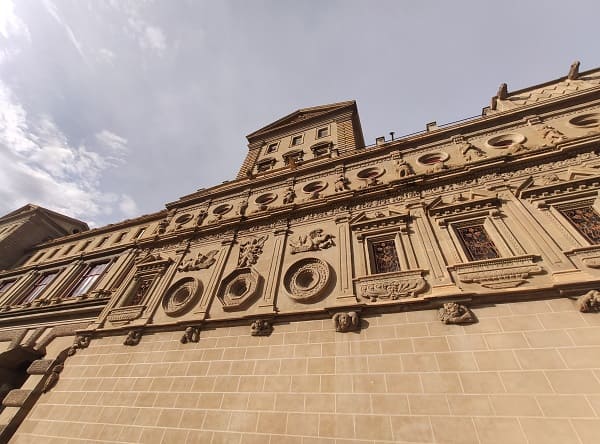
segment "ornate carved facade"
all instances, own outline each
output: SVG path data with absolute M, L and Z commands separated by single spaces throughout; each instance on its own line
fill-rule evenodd
M 88 391 L 84 375 L 107 382 L 94 386 L 103 397 L 63 397 L 56 403 L 102 407 L 111 406 L 108 385 L 120 393 L 155 392 L 157 401 L 136 407 L 155 415 L 162 395 L 173 394 L 168 408 L 190 409 L 185 392 L 220 391 L 219 402 L 202 412 L 216 422 L 159 427 L 209 433 L 215 443 L 217 433 L 244 433 L 240 412 L 259 417 L 263 393 L 303 393 L 302 414 L 322 415 L 317 425 L 333 421 L 352 425 L 326 429 L 291 429 L 294 417 L 288 412 L 281 428 L 271 428 L 260 421 L 247 428 L 267 442 L 270 435 L 291 435 L 387 442 L 444 442 L 434 427 L 440 417 L 450 420 L 473 412 L 448 410 L 455 399 L 434 390 L 460 377 L 462 383 L 451 390 L 475 390 L 477 396 L 487 387 L 455 372 L 468 371 L 494 381 L 501 369 L 490 369 L 464 352 L 453 365 L 446 363 L 443 353 L 452 353 L 456 332 L 479 335 L 547 327 L 555 331 L 550 337 L 529 337 L 523 344 L 542 350 L 564 327 L 552 319 L 514 308 L 520 304 L 570 307 L 577 319 L 590 324 L 591 345 L 600 343 L 595 321 L 585 321 L 599 312 L 600 267 L 600 70 L 591 70 L 513 93 L 503 87 L 481 117 L 393 140 L 378 139 L 377 144 L 365 147 L 355 102 L 346 102 L 299 110 L 249 135 L 248 152 L 236 180 L 181 197 L 161 212 L 91 230 L 82 222 L 30 205 L 0 218 L 0 366 L 5 410 L 0 413 L 0 441 L 37 436 L 35 427 L 49 427 L 45 418 L 68 421 L 45 397 Z M 433 414 L 421 441 L 400 427 L 387 437 L 361 432 L 365 413 L 373 413 L 371 429 L 381 430 L 378 420 L 389 417 L 392 425 L 420 409 L 419 401 L 399 386 L 420 371 L 434 372 L 441 380 L 417 375 L 414 390 L 435 392 L 443 406 Z M 440 355 L 423 365 L 417 357 L 435 344 L 410 336 L 407 359 L 396 343 L 404 324 L 430 315 L 421 336 L 436 336 Z M 347 394 L 349 418 L 317 403 L 310 395 L 344 388 L 350 394 L 371 397 L 371 404 L 356 412 Z M 539 369 L 531 362 L 510 356 L 505 366 L 525 379 Z M 522 318 L 490 324 L 478 311 L 487 312 L 491 307 Z M 144 442 L 142 431 L 136 438 L 97 436 L 88 439 L 109 442 Z M 231 413 L 225 406 L 234 394 L 249 393 Z M 575 337 L 562 332 L 556 347 L 573 347 Z M 251 362 L 255 379 L 241 382 L 247 368 L 231 362 Z M 305 324 L 310 327 L 304 349 L 294 342 Z M 51 436 L 84 440 L 69 427 Z M 291 359 L 323 359 L 295 370 Z M 120 422 L 108 414 L 101 419 L 107 430 Z M 122 359 L 108 372 L 98 360 Z M 360 385 L 365 373 L 383 386 Z M 568 353 L 561 352 L 560 368 L 571 368 Z M 297 404 L 269 408 L 297 413 Z M 479 348 L 492 348 L 493 338 L 482 338 Z M 497 388 L 508 396 L 511 378 Z M 402 314 L 396 330 L 384 326 Z M 402 377 L 379 378 L 388 369 Z M 151 367 L 156 358 L 172 364 Z M 557 392 L 562 395 L 580 393 L 575 388 Z M 354 361 L 338 353 L 361 354 Z M 256 359 L 264 345 L 271 353 Z M 487 415 L 487 397 L 478 414 Z M 398 413 L 408 398 L 412 407 Z M 133 429 L 147 427 L 131 419 Z M 596 360 L 584 369 L 597 371 Z M 116 381 L 126 374 L 130 385 Z M 224 425 L 211 416 L 223 414 Z M 375 354 L 389 357 L 382 365 Z M 77 362 L 95 369 L 79 370 Z M 522 417 L 544 416 L 532 411 Z M 221 353 L 205 351 L 222 346 Z M 214 398 L 198 396 L 206 404 Z M 351 341 L 366 341 L 362 348 Z M 300 387 L 308 379 L 314 386 Z

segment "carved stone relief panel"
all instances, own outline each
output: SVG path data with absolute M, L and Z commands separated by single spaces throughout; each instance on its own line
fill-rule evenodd
M 354 311 L 350 311 L 348 312 L 339 312 L 334 314 L 332 318 L 336 332 L 344 333 L 358 330 L 360 327 L 360 317 L 358 312 Z
M 202 282 L 198 279 L 188 277 L 179 280 L 170 287 L 163 298 L 162 306 L 165 313 L 171 317 L 177 317 L 188 311 L 198 302 L 203 290 Z
M 587 313 L 595 313 L 600 312 L 600 291 L 596 290 L 591 290 L 578 298 L 577 305 L 580 312 Z
M 438 313 L 438 316 L 441 321 L 446 324 L 465 324 L 472 323 L 476 322 L 476 318 L 469 308 L 464 305 L 453 302 L 448 302 L 450 303 L 445 303 Z
M 331 273 L 329 265 L 324 261 L 314 258 L 305 258 L 293 264 L 286 272 L 284 278 L 284 285 L 290 297 L 295 300 L 301 302 L 311 302 L 323 296 L 331 279 Z
M 448 268 L 454 271 L 460 287 L 464 286 L 460 284 L 478 284 L 484 287 L 492 289 L 498 289 L 513 288 L 524 284 L 532 275 L 543 273 L 542 267 L 536 263 L 536 256 L 530 255 L 526 255 L 517 257 L 492 259 L 479 261 L 471 263 L 458 264 Z
M 290 253 L 293 254 L 309 251 L 316 251 L 329 248 L 335 245 L 334 240 L 334 236 L 330 234 L 324 234 L 324 230 L 321 228 L 312 230 L 308 235 L 301 235 L 294 239 L 290 240 L 289 244 L 290 248 Z
M 255 269 L 248 267 L 238 268 L 229 274 L 222 280 L 219 291 L 219 299 L 221 302 L 224 310 L 237 310 L 245 308 L 249 304 L 258 297 L 262 286 L 262 277 Z
M 405 298 L 411 298 L 416 297 L 426 289 L 426 282 L 423 276 L 423 270 L 408 270 L 371 276 L 355 278 L 355 283 L 357 295 L 362 299 L 371 302 L 390 301 L 394 301 Z
M 198 253 L 183 260 L 181 264 L 178 268 L 178 271 L 183 272 L 195 271 L 203 269 L 207 269 L 211 267 L 216 261 L 216 255 L 218 254 L 218 250 L 214 249 L 209 251 L 204 254 L 198 250 Z

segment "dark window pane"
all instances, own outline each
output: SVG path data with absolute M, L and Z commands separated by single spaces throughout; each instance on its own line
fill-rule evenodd
M 600 217 L 591 206 L 587 206 L 578 208 L 559 210 L 583 236 L 592 244 L 600 244 Z
M 386 240 L 384 241 L 379 241 L 371 243 L 374 260 L 374 271 L 376 274 L 400 271 L 397 253 L 394 240 Z
M 20 303 L 23 304 L 31 302 L 36 299 L 53 280 L 57 276 L 57 271 L 52 273 L 48 273 L 40 277 L 34 284 L 30 292 L 22 299 Z
M 106 268 L 109 262 L 104 263 L 96 264 L 89 267 L 76 286 L 73 291 L 70 295 L 72 297 L 79 296 L 89 291 L 98 278 L 99 278 Z
M 461 227 L 456 229 L 458 235 L 464 247 L 468 257 L 471 261 L 491 259 L 500 257 L 499 252 L 482 225 L 473 225 L 466 227 Z

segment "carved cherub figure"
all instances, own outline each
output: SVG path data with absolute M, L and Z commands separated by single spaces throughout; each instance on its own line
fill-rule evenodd
M 469 142 L 464 142 L 462 147 L 461 152 L 466 162 L 471 162 L 475 158 L 480 158 L 487 157 L 483 150 L 482 150 Z
M 262 252 L 263 246 L 268 236 L 262 236 L 245 242 L 240 245 L 240 250 L 238 262 L 238 268 L 248 267 L 255 264 L 259 256 Z
M 251 325 L 251 336 L 266 336 L 270 335 L 273 329 L 272 323 L 267 320 L 254 320 Z
M 544 124 L 539 129 L 542 136 L 547 142 L 551 144 L 555 144 L 563 141 L 567 139 L 567 138 L 563 133 L 552 127 L 548 125 Z
M 242 200 L 239 204 L 238 206 L 237 213 L 240 216 L 244 216 L 248 207 L 248 201 L 246 200 Z
M 337 332 L 347 332 L 357 330 L 359 326 L 360 321 L 358 313 L 354 311 L 348 312 L 340 312 L 335 314 L 332 318 Z
M 335 245 L 333 239 L 333 235 L 329 234 L 323 234 L 323 229 L 319 229 L 312 230 L 309 234 L 311 243 L 313 248 L 311 249 L 315 250 L 328 248 Z
M 207 216 L 208 216 L 208 213 L 206 209 L 201 209 L 197 215 L 196 224 L 198 226 L 202 225 L 202 224 Z

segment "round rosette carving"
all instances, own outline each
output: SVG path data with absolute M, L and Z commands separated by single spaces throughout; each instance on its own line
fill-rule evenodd
M 330 280 L 331 273 L 328 264 L 320 259 L 312 258 L 305 258 L 293 264 L 286 273 L 284 279 L 284 284 L 287 291 L 291 298 L 300 302 L 310 302 L 322 296 Z
M 178 281 L 170 287 L 163 299 L 163 309 L 167 315 L 173 317 L 181 315 L 190 309 L 198 301 L 203 289 L 202 282 L 195 278 L 188 277 Z

